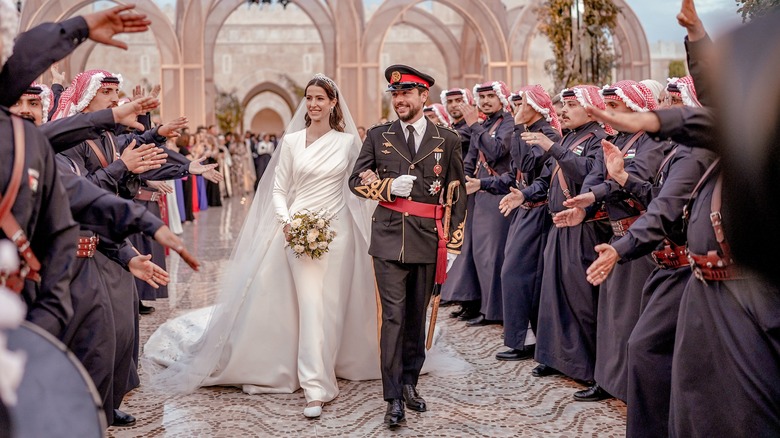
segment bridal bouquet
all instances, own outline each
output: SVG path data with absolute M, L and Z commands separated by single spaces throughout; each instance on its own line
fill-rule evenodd
M 289 232 L 289 240 L 287 244 L 292 250 L 297 258 L 306 255 L 315 260 L 320 258 L 329 250 L 329 246 L 336 234 L 335 231 L 330 230 L 331 219 L 326 218 L 325 212 L 321 211 L 315 212 L 311 212 L 307 210 L 303 210 L 294 214 L 290 220 L 285 223 L 290 225 Z

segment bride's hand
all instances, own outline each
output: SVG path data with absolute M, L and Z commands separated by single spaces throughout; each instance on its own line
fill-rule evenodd
M 285 235 L 285 239 L 288 243 L 291 239 L 291 237 L 289 233 L 290 227 L 291 227 L 290 224 L 286 224 L 283 229 L 284 235 Z
M 378 176 L 372 169 L 367 169 L 360 173 L 359 176 L 361 179 L 361 184 L 364 185 L 369 185 L 380 178 Z

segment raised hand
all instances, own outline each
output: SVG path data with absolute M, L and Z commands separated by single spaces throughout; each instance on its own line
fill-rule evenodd
M 135 5 L 123 5 L 89 14 L 83 16 L 89 29 L 89 38 L 96 42 L 116 47 L 127 50 L 127 44 L 112 37 L 121 33 L 134 33 L 147 31 L 151 22 L 145 15 L 134 11 Z
M 144 281 L 155 289 L 159 288 L 159 285 L 166 285 L 169 281 L 169 276 L 167 272 L 152 262 L 151 261 L 151 255 L 139 255 L 132 258 L 128 264 L 129 271 L 136 277 Z
M 59 62 L 55 62 L 50 68 L 51 76 L 52 74 L 52 85 L 56 84 L 63 85 L 65 81 L 65 77 L 64 73 L 60 72 L 59 67 Z
M 123 105 L 118 106 L 111 109 L 114 117 L 114 122 L 141 131 L 145 129 L 143 125 L 137 121 L 137 117 L 150 111 L 158 107 L 160 102 L 156 99 L 149 97 L 131 101 Z
M 536 132 L 522 132 L 521 135 L 521 139 L 527 143 L 527 144 L 540 146 L 544 151 L 548 151 L 552 146 L 555 143 L 542 133 Z
M 156 98 L 158 97 L 161 90 L 161 85 L 159 84 L 155 84 L 157 85 L 154 85 L 149 95 L 151 97 Z
M 587 276 L 586 278 L 588 282 L 595 286 L 600 285 L 609 275 L 616 264 L 619 258 L 617 251 L 610 244 L 599 244 L 594 249 L 598 252 L 599 256 L 586 271 Z
M 688 31 L 688 37 L 689 41 L 695 41 L 705 37 L 706 35 L 706 31 L 698 15 L 695 7 L 694 0 L 683 0 L 681 9 L 677 16 L 678 23 Z
M 169 138 L 175 138 L 180 136 L 179 130 L 187 127 L 188 119 L 184 116 L 179 117 L 162 125 L 158 128 L 158 134 L 164 137 Z
M 219 172 L 215 170 L 217 169 L 211 169 L 200 175 L 209 181 L 216 184 L 220 183 L 224 180 L 224 176 Z
M 613 111 L 608 111 L 602 110 L 593 106 L 588 106 L 584 109 L 592 118 L 600 122 L 608 124 L 617 130 L 623 132 L 636 132 L 640 131 L 653 132 L 657 132 L 661 129 L 660 121 L 654 112 L 634 113 L 617 113 Z
M 611 177 L 622 186 L 624 186 L 628 178 L 628 174 L 625 170 L 623 153 L 612 143 L 605 139 L 601 141 L 604 155 L 604 161 L 608 172 Z
M 524 196 L 522 192 L 514 187 L 510 187 L 510 193 L 503 197 L 499 203 L 499 209 L 502 214 L 506 217 L 516 208 L 517 208 L 525 202 Z
M 146 183 L 148 187 L 155 189 L 160 192 L 166 194 L 173 193 L 173 188 L 164 181 L 159 181 L 147 180 Z
M 151 170 L 159 168 L 166 162 L 167 154 L 153 144 L 147 144 L 136 147 L 134 139 L 125 149 L 122 153 L 120 158 L 131 173 L 139 174 Z
M 479 179 L 470 177 L 471 176 L 467 176 L 465 177 L 466 181 L 466 193 L 469 195 L 478 192 L 481 188 L 481 183 Z
M 465 120 L 467 125 L 470 126 L 479 121 L 479 115 L 478 111 L 475 106 L 470 105 L 466 102 L 462 102 L 460 105 L 460 109 L 463 115 L 464 120 Z
M 584 209 L 580 208 L 571 208 L 555 214 L 553 217 L 553 222 L 556 227 L 559 228 L 569 227 L 579 225 L 584 219 L 586 214 Z
M 218 163 L 207 164 L 203 164 L 203 161 L 205 161 L 206 157 L 197 160 L 191 161 L 188 169 L 190 174 L 197 175 L 202 175 L 210 170 L 215 169 L 218 165 Z
M 568 208 L 578 208 L 583 209 L 595 203 L 595 194 L 592 192 L 587 192 L 563 201 L 563 205 Z
M 142 85 L 137 85 L 133 88 L 132 92 L 132 96 L 131 100 L 134 100 L 139 99 L 145 97 L 145 92 L 141 86 Z

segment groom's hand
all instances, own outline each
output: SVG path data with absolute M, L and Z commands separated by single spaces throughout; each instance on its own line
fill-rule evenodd
M 417 176 L 409 175 L 401 175 L 393 180 L 391 187 L 391 194 L 401 197 L 408 197 L 411 193 L 413 187 L 413 183 Z

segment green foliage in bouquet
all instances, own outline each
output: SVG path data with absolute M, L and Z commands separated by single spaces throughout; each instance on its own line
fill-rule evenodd
M 327 218 L 324 211 L 312 212 L 304 210 L 294 214 L 290 220 L 286 222 L 290 227 L 288 232 L 289 240 L 287 246 L 291 248 L 297 259 L 305 255 L 315 260 L 320 258 L 329 251 L 329 246 L 336 234 L 333 230 L 330 229 L 331 219 Z

